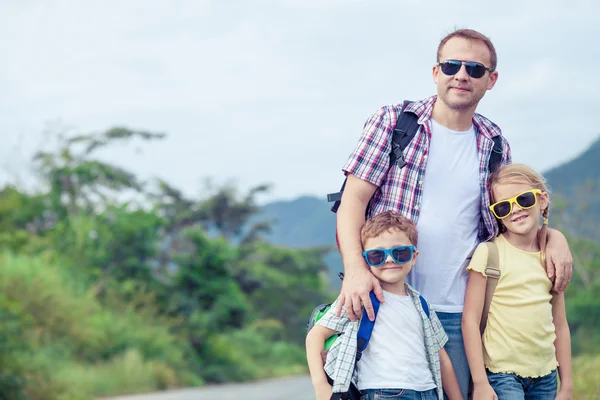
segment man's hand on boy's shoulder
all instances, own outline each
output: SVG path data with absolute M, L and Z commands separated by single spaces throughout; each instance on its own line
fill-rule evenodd
M 342 285 L 341 291 L 336 308 L 336 316 L 340 315 L 343 307 L 351 321 L 356 321 L 360 319 L 362 314 L 362 305 L 366 310 L 369 318 L 372 322 L 375 317 L 373 306 L 371 305 L 370 292 L 373 290 L 378 299 L 383 303 L 383 291 L 379 282 L 373 274 L 361 265 L 354 268 L 348 268 L 351 272 L 345 274 Z

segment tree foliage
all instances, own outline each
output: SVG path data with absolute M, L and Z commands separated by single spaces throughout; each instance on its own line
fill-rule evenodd
M 305 320 L 313 307 L 329 298 L 325 278 L 324 249 L 296 250 L 269 245 L 261 236 L 270 229 L 268 221 L 258 220 L 257 197 L 270 189 L 267 185 L 259 185 L 242 194 L 232 185 L 206 185 L 203 198 L 191 198 L 165 180 L 143 181 L 132 172 L 102 160 L 97 151 L 136 138 L 147 141 L 162 139 L 164 135 L 115 127 L 99 134 L 59 137 L 57 151 L 39 152 L 32 158 L 40 179 L 39 189 L 32 194 L 12 185 L 0 189 L 0 266 L 0 291 L 0 313 L 4 320 L 0 332 L 0 393 L 25 393 L 29 399 L 86 398 L 125 390 L 128 384 L 98 384 L 97 380 L 109 375 L 114 383 L 119 364 L 133 363 L 140 371 L 133 390 L 149 390 L 193 383 L 258 378 L 296 371 L 304 365 L 302 346 Z M 135 203 L 122 200 L 128 192 L 138 196 Z M 50 359 L 57 361 L 52 369 Z

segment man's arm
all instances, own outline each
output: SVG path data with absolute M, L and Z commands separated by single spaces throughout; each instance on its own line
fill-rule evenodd
M 563 400 L 572 398 L 572 385 L 573 387 L 572 376 L 571 345 L 570 332 L 566 316 L 564 297 L 564 293 L 554 294 L 552 300 L 553 318 L 553 322 L 555 326 L 556 336 L 554 344 L 556 357 L 559 365 L 558 369 L 560 381 L 560 390 L 556 398 Z
M 365 212 L 369 202 L 376 189 L 384 182 L 389 171 L 390 166 L 391 136 L 393 131 L 392 114 L 396 115 L 390 107 L 382 107 L 369 117 L 364 125 L 362 134 L 355 149 L 342 169 L 348 175 L 337 216 L 337 232 L 339 245 L 344 267 L 344 276 L 341 293 L 341 298 L 335 312 L 338 316 L 343 306 L 349 318 L 354 322 L 361 317 L 361 299 L 370 320 L 374 320 L 374 314 L 368 293 L 373 290 L 380 301 L 383 302 L 383 293 L 378 282 L 371 273 L 362 257 L 362 248 L 360 240 L 360 230 L 365 221 Z
M 558 230 L 548 228 L 548 239 L 546 251 L 546 271 L 549 278 L 554 281 L 554 285 L 553 290 L 558 293 L 563 293 L 572 277 L 572 256 L 566 237 Z
M 347 179 L 340 206 L 337 213 L 337 230 L 339 246 L 344 268 L 344 277 L 340 296 L 336 309 L 336 315 L 339 316 L 343 306 L 352 321 L 358 320 L 361 315 L 361 301 L 364 306 L 370 320 L 374 320 L 374 313 L 369 294 L 372 289 L 380 302 L 384 301 L 381 287 L 378 281 L 371 273 L 362 255 L 362 247 L 360 237 L 360 230 L 365 221 L 365 212 L 369 201 L 377 188 L 377 186 L 350 174 Z

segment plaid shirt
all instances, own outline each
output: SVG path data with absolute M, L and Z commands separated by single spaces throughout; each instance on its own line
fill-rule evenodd
M 333 393 L 342 393 L 348 391 L 351 382 L 357 385 L 358 378 L 355 366 L 357 347 L 357 334 L 359 326 L 359 321 L 350 321 L 343 307 L 341 317 L 335 317 L 337 299 L 330 308 L 317 323 L 318 324 L 343 334 L 334 342 L 328 352 L 324 369 L 329 376 L 334 382 Z M 419 293 L 409 285 L 405 284 L 406 290 L 413 302 L 423 322 L 424 339 L 428 363 L 436 385 L 439 399 L 443 400 L 443 395 L 441 371 L 439 353 L 448 340 L 447 336 L 437 316 L 429 304 L 430 317 L 428 318 L 424 311 L 419 298 Z
M 422 201 L 423 183 L 432 131 L 431 122 L 432 112 L 437 96 L 433 96 L 424 100 L 412 103 L 405 111 L 415 112 L 419 117 L 418 122 L 420 126 L 413 139 L 404 150 L 404 157 L 407 164 L 404 168 L 389 168 L 389 156 L 391 149 L 392 133 L 399 114 L 402 110 L 402 103 L 382 107 L 369 118 L 364 125 L 363 134 L 356 148 L 343 168 L 344 174 L 352 174 L 379 187 L 374 196 L 368 214 L 368 218 L 387 210 L 392 210 L 410 219 L 416 224 L 418 220 Z M 473 124 L 477 134 L 477 147 L 479 162 L 479 179 L 481 195 L 480 209 L 481 213 L 478 236 L 481 241 L 487 241 L 497 235 L 498 226 L 489 208 L 490 204 L 487 184 L 488 174 L 488 165 L 493 146 L 493 137 L 502 135 L 499 127 L 486 118 L 478 114 L 473 115 Z M 502 164 L 511 163 L 510 148 L 507 141 L 503 138 L 503 147 Z

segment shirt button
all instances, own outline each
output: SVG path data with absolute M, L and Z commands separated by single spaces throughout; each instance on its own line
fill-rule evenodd
M 415 206 L 415 210 L 419 211 L 417 210 L 419 210 L 419 206 L 417 206 L 419 205 Z
M 421 179 L 418 184 L 421 186 L 423 185 L 423 181 Z

